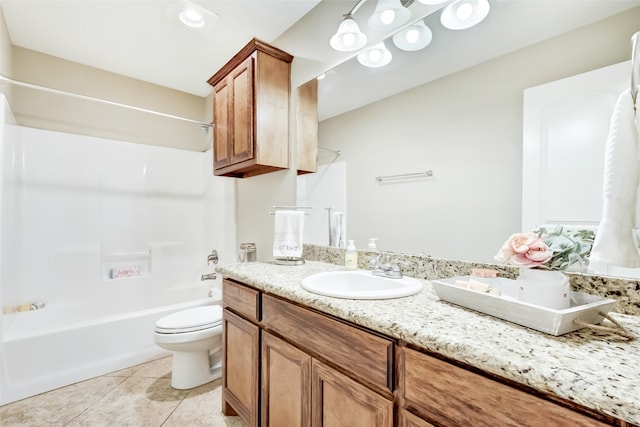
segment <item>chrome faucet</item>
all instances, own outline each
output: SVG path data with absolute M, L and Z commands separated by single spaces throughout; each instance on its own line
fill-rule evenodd
M 399 279 L 403 278 L 402 270 L 400 265 L 410 264 L 396 259 L 392 259 L 390 254 L 383 254 L 378 256 L 370 257 L 368 267 L 374 276 L 375 275 L 388 278 Z
M 201 281 L 210 280 L 214 280 L 218 277 L 217 276 L 215 272 L 207 274 L 202 274 L 201 277 Z
M 211 252 L 207 257 L 207 265 L 208 265 L 213 262 L 214 265 L 218 263 L 219 260 L 217 250 L 213 249 Z M 218 277 L 217 276 L 215 272 L 207 274 L 202 274 L 201 277 L 201 281 L 210 280 L 214 280 Z

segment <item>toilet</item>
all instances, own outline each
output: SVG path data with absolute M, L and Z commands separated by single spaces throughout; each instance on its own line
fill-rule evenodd
M 155 325 L 154 340 L 157 345 L 173 352 L 171 386 L 177 389 L 190 389 L 209 382 L 221 377 L 222 371 L 222 307 L 218 305 L 209 305 L 184 310 L 167 315 L 158 320 Z

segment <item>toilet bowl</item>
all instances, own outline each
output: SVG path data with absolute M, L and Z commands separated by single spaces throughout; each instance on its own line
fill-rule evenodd
M 218 305 L 210 305 L 183 310 L 163 317 L 156 322 L 154 340 L 157 345 L 173 352 L 171 386 L 177 389 L 189 389 L 206 383 L 221 377 L 222 371 L 222 307 Z

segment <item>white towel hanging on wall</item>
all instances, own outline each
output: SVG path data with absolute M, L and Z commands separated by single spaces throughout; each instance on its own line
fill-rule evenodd
M 274 229 L 273 257 L 278 258 L 299 258 L 302 256 L 303 244 L 303 237 L 304 217 L 305 213 L 302 211 L 287 211 L 281 210 L 275 212 Z

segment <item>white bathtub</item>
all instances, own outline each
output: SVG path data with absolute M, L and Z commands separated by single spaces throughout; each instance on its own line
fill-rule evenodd
M 218 284 L 213 290 L 213 297 L 208 297 L 209 287 L 201 282 L 159 290 L 148 284 L 141 284 L 133 289 L 105 289 L 92 297 L 91 302 L 71 301 L 56 301 L 49 303 L 41 310 L 3 315 L 2 372 L 0 381 L 2 404 L 7 403 L 147 361 L 167 353 L 154 343 L 153 336 L 155 321 L 168 313 L 195 306 L 220 303 L 222 295 Z

